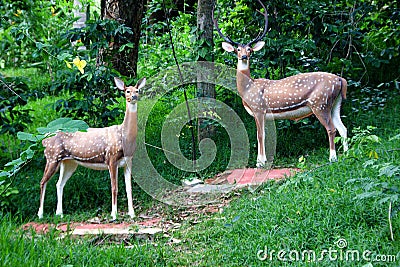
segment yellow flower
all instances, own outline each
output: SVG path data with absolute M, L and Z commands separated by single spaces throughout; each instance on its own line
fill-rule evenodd
M 70 63 L 71 62 L 69 62 L 65 60 L 64 60 L 68 68 L 71 69 L 72 67 Z
M 84 69 L 87 64 L 88 63 L 84 60 L 80 60 L 78 56 L 73 60 L 73 63 L 76 67 L 77 65 L 78 70 L 83 74 L 84 74 Z
M 369 158 L 371 158 L 378 159 L 379 157 L 377 152 L 373 150 L 371 150 L 368 154 Z
M 17 13 L 14 13 L 15 16 L 20 17 L 18 16 L 22 14 L 22 11 L 21 10 L 17 10 Z

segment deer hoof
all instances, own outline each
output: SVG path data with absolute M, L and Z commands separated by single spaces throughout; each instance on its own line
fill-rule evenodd
M 331 150 L 330 153 L 329 161 L 332 162 L 337 162 L 337 157 L 336 152 L 335 150 Z
M 262 162 L 258 161 L 256 165 L 257 168 L 263 168 L 265 166 L 265 162 Z

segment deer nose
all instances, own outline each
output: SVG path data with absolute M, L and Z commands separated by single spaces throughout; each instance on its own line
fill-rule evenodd
M 131 100 L 138 100 L 138 96 L 137 95 L 133 95 L 131 98 Z
M 246 55 L 242 55 L 241 59 L 243 60 L 247 60 L 248 58 L 248 56 Z

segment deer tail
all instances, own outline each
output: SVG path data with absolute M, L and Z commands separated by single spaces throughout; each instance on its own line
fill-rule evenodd
M 341 84 L 341 93 L 342 99 L 346 99 L 347 87 L 347 82 L 344 78 L 340 78 Z

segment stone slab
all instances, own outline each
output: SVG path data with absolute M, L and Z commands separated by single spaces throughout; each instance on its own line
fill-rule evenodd
M 85 235 L 99 235 L 103 234 L 114 235 L 125 235 L 129 234 L 140 235 L 148 234 L 149 235 L 153 235 L 155 234 L 164 231 L 160 228 L 145 228 L 134 230 L 136 229 L 126 228 L 121 228 L 111 227 L 103 228 L 105 227 L 97 228 L 98 227 L 92 228 L 81 228 L 77 227 L 72 231 L 72 235 L 76 235 L 80 236 Z
M 234 187 L 234 185 L 226 184 L 219 185 L 205 184 L 199 184 L 187 190 L 187 192 L 192 193 L 211 193 L 215 192 L 216 193 L 222 193 L 231 191 Z
M 247 185 L 261 184 L 269 180 L 274 179 L 274 180 L 289 177 L 301 170 L 292 168 L 274 169 L 269 170 L 267 169 L 255 169 L 252 168 L 248 169 L 242 169 L 234 170 L 227 178 L 228 183 L 232 184 L 235 183 L 242 186 Z

